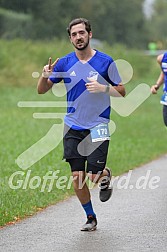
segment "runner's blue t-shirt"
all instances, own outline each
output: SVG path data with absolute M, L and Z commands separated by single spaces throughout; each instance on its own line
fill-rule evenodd
M 77 57 L 75 52 L 73 52 L 60 59 L 54 67 L 52 75 L 50 76 L 50 80 L 54 83 L 58 83 L 63 80 L 67 91 L 67 113 L 64 119 L 65 124 L 66 124 L 71 128 L 79 130 L 82 129 L 90 129 L 96 126 L 101 123 L 107 123 L 109 122 L 111 106 L 110 108 L 110 96 L 105 93 L 90 93 L 86 88 L 85 83 L 90 82 L 87 78 L 96 78 L 99 83 L 104 85 L 108 85 L 110 84 L 114 86 L 118 85 L 121 81 L 119 74 L 113 59 L 109 56 L 103 53 L 96 50 L 95 54 L 87 63 L 82 63 Z
M 164 74 L 164 86 L 163 91 L 167 92 L 167 52 L 166 52 L 163 57 L 162 59 L 161 66 L 162 70 Z

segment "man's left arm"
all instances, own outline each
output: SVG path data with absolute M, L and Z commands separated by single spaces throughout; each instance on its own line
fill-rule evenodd
M 108 85 L 104 85 L 99 83 L 95 80 L 88 80 L 91 81 L 85 84 L 87 89 L 90 93 L 105 93 L 109 95 L 109 96 L 120 97 L 124 97 L 126 92 L 125 91 L 124 85 L 121 83 L 117 84 L 119 85 L 113 86 L 112 85 L 108 83 Z
M 108 87 L 108 94 L 111 96 L 118 97 L 122 97 L 120 96 L 124 97 L 126 93 L 124 85 L 121 83 L 120 83 L 116 86 L 114 86 L 110 85 L 105 88 L 107 89 Z

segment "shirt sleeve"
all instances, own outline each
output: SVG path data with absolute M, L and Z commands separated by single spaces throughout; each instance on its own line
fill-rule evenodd
M 49 78 L 53 83 L 58 83 L 62 81 L 63 78 L 62 63 L 60 59 L 54 67 L 52 73 Z
M 111 63 L 108 68 L 108 82 L 114 86 L 117 86 L 121 81 L 122 83 L 122 81 L 117 68 L 115 63 L 114 61 L 112 62 Z

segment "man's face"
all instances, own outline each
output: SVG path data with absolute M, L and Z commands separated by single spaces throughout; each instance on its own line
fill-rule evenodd
M 84 50 L 89 44 L 89 40 L 92 36 L 92 32 L 88 33 L 85 28 L 85 24 L 81 23 L 82 24 L 79 24 L 72 26 L 71 30 L 71 34 L 70 39 L 71 42 L 77 50 Z

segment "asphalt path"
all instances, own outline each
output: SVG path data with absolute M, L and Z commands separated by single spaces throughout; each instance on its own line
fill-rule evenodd
M 146 252 L 144 251 L 167 252 L 167 154 L 159 159 L 135 169 L 113 180 L 114 191 L 112 197 L 109 201 L 104 203 L 100 202 L 98 195 L 99 191 L 98 187 L 91 190 L 92 200 L 98 220 L 98 227 L 96 231 L 90 232 L 81 232 L 80 227 L 85 223 L 85 214 L 80 205 L 78 199 L 74 196 L 65 201 L 49 207 L 43 211 L 38 213 L 32 217 L 26 219 L 11 226 L 8 226 L 0 230 L 0 251 L 3 252 L 48 252 L 54 251 L 67 252 L 85 252 L 89 251 L 94 252 L 120 252 L 125 251 L 129 252 L 133 251 Z

